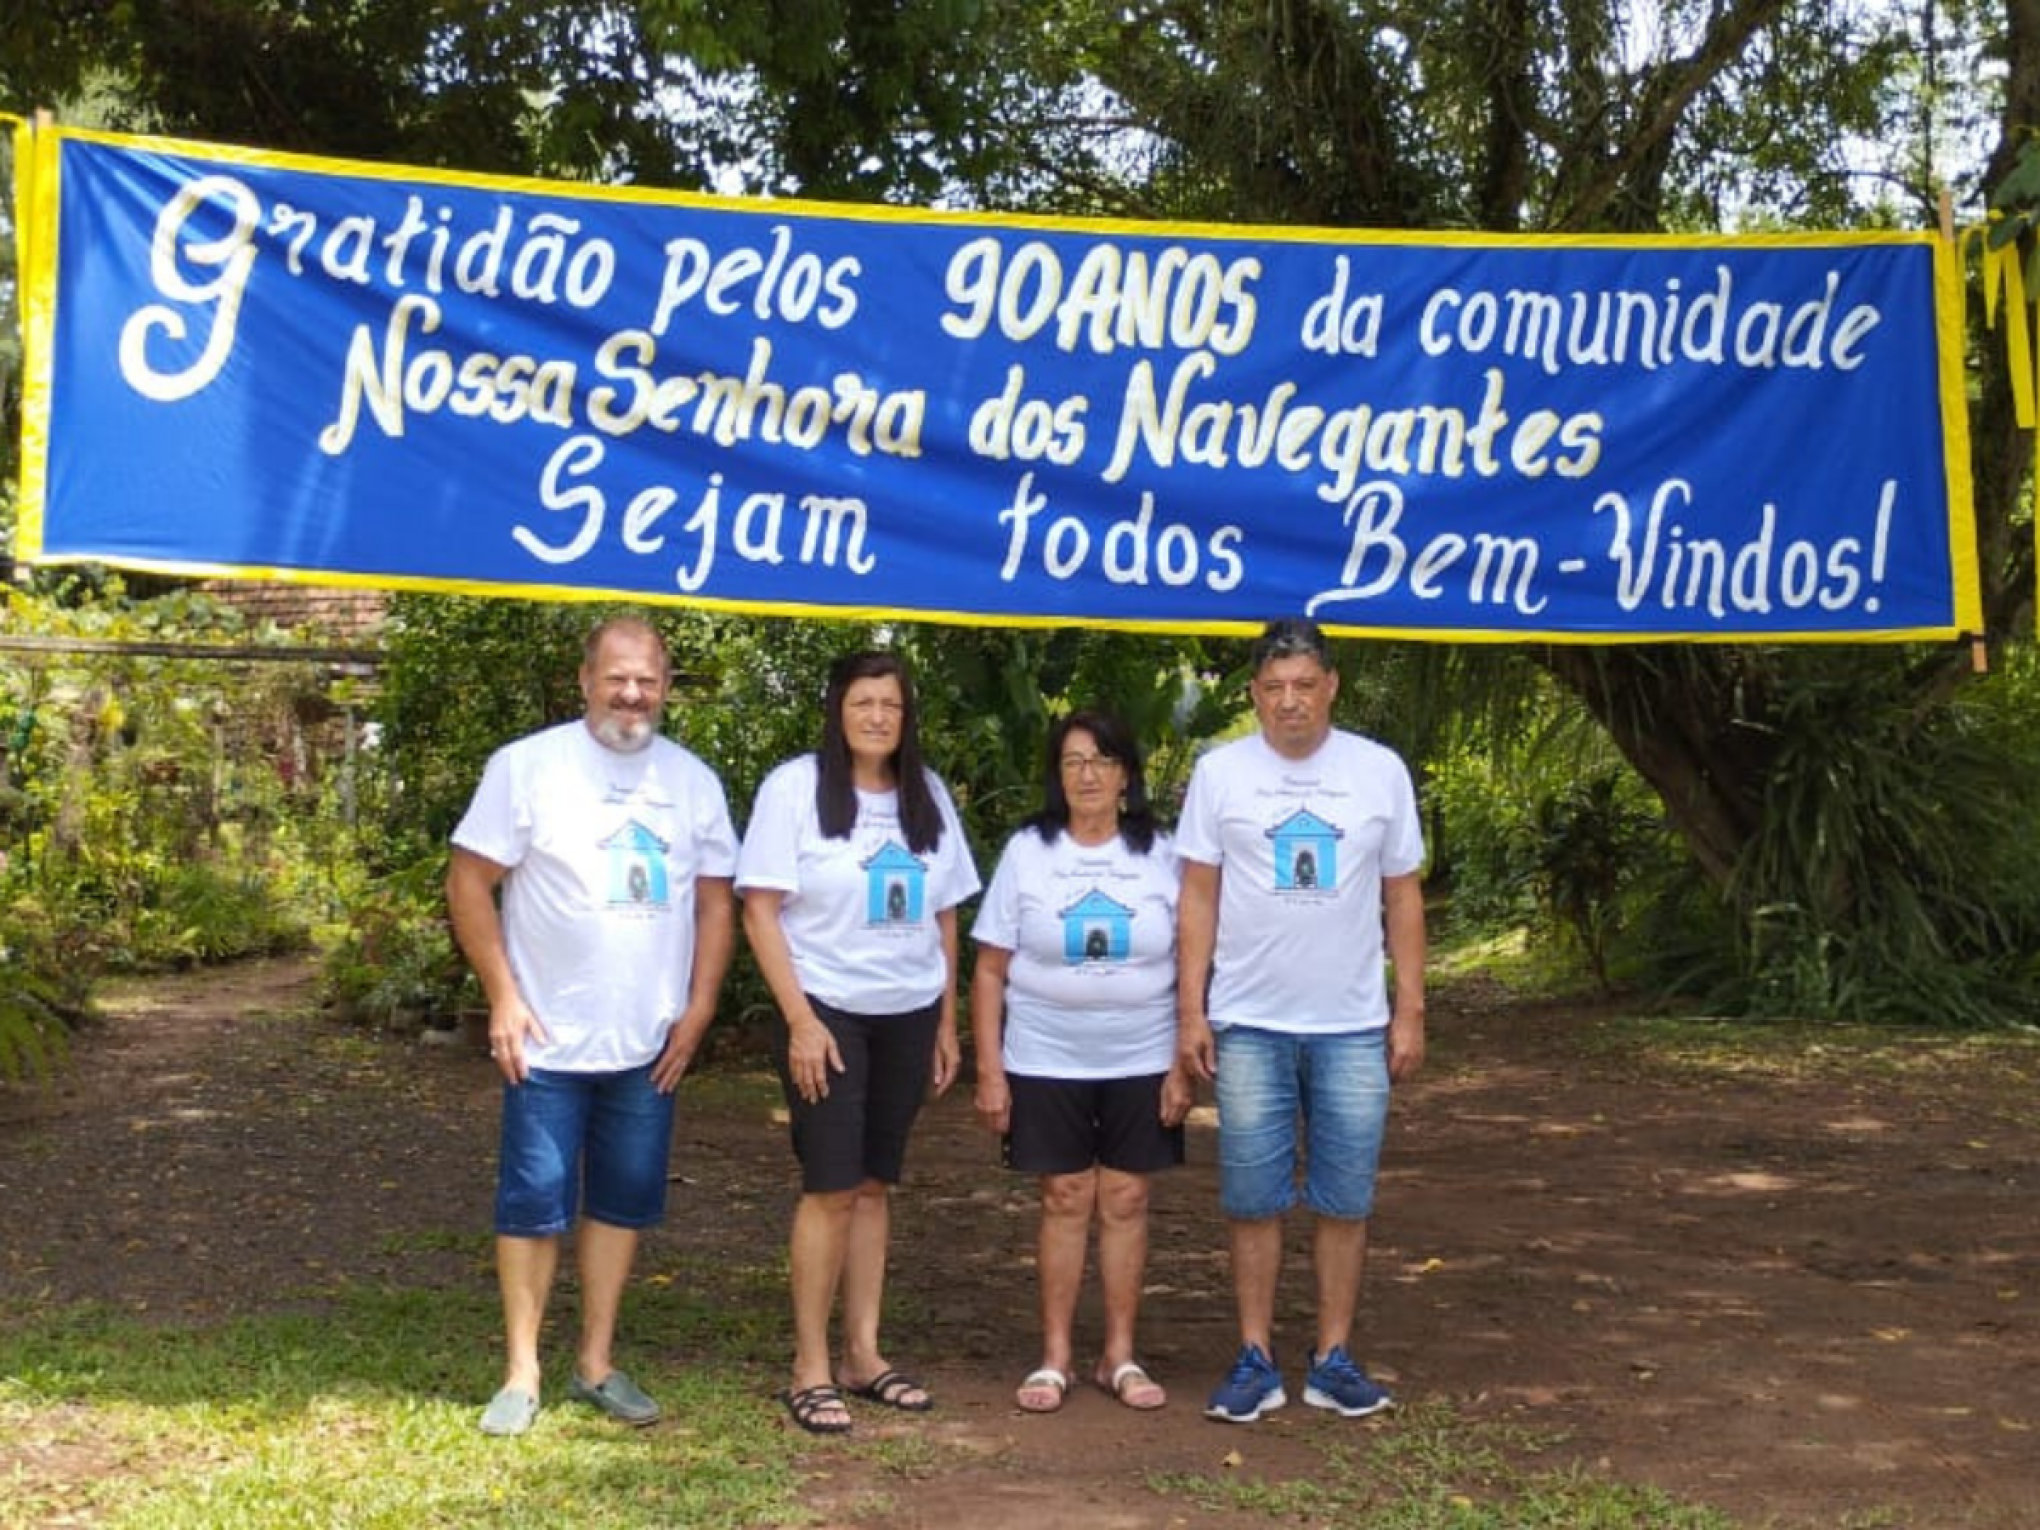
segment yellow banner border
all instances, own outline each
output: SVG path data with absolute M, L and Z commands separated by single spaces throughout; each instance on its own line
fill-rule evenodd
M 99 563 L 102 559 L 41 556 L 56 309 L 59 143 L 66 139 L 214 161 L 380 181 L 416 182 L 422 174 L 435 184 L 594 201 L 702 207 L 762 217 L 804 214 L 838 220 L 1178 236 L 1232 242 L 1486 248 L 1685 249 L 1931 246 L 1949 546 L 1954 584 L 1951 625 L 1826 633 L 1672 633 L 1382 628 L 1325 621 L 1326 630 L 1345 636 L 1400 641 L 1608 646 L 1646 643 L 1781 644 L 1940 641 L 1981 631 L 1982 615 L 1964 361 L 1966 328 L 1959 241 L 1934 230 L 1775 231 L 1746 234 L 1506 234 L 1477 231 L 1348 229 L 1137 220 L 735 197 L 713 193 L 597 184 L 310 155 L 179 138 L 57 126 L 16 120 L 16 196 L 25 356 L 21 493 L 16 528 L 17 557 L 25 563 Z M 613 591 L 125 558 L 118 566 L 177 576 L 587 603 L 611 601 L 781 616 L 852 620 L 911 620 L 960 626 L 1079 627 L 1118 631 L 1250 635 L 1259 625 L 1235 620 L 1202 622 L 1018 616 L 916 609 L 744 601 Z M 2015 302 L 2025 334 L 2023 292 Z M 2015 260 L 2008 281 L 2019 283 Z

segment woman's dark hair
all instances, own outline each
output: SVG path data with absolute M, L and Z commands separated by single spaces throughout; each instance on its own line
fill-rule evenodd
M 1049 734 L 1045 757 L 1043 807 L 1023 822 L 1022 829 L 1032 829 L 1050 844 L 1069 826 L 1070 808 L 1062 777 L 1061 759 L 1068 736 L 1075 731 L 1089 734 L 1100 754 L 1119 763 L 1125 772 L 1124 795 L 1119 814 L 1119 831 L 1122 841 L 1137 855 L 1151 851 L 1158 825 L 1149 801 L 1140 749 L 1130 729 L 1118 716 L 1100 709 L 1079 709 L 1057 722 Z
M 920 753 L 917 706 L 906 665 L 894 654 L 870 651 L 841 656 L 830 668 L 823 704 L 823 733 L 818 751 L 817 808 L 820 829 L 825 838 L 847 838 L 854 826 L 858 808 L 849 747 L 843 721 L 844 702 L 851 686 L 859 680 L 892 677 L 898 682 L 903 704 L 900 739 L 891 761 L 897 778 L 900 822 L 909 849 L 922 855 L 938 848 L 945 824 Z

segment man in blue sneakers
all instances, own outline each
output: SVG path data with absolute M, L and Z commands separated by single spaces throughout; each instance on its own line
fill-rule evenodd
M 1183 875 L 1179 906 L 1179 1052 L 1192 1077 L 1216 1081 L 1222 1209 L 1227 1218 L 1241 1347 L 1230 1373 L 1211 1396 L 1206 1416 L 1231 1423 L 1250 1423 L 1289 1400 L 1274 1357 L 1273 1326 L 1286 1212 L 1296 1203 L 1299 1152 L 1305 1162 L 1302 1199 L 1315 1215 L 1316 1337 L 1303 1401 L 1353 1418 L 1375 1413 L 1392 1402 L 1348 1353 L 1365 1262 L 1367 1229 L 1392 1082 L 1412 1078 L 1423 1062 L 1425 929 L 1421 885 L 1424 848 L 1412 781 L 1402 759 L 1380 743 L 1331 727 L 1338 680 L 1322 630 L 1305 619 L 1271 623 L 1252 648 L 1252 699 L 1260 731 L 1207 752 L 1193 770 L 1175 843 Z M 1384 973 L 1384 954 L 1394 966 L 1393 1003 Z

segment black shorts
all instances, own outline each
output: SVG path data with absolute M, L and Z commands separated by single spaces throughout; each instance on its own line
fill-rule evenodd
M 1181 1165 L 1186 1157 L 1183 1126 L 1166 1127 L 1160 1121 L 1160 1096 L 1165 1074 L 1113 1079 L 1067 1079 L 1008 1075 L 1012 1107 L 1002 1155 L 1007 1168 L 1036 1175 L 1074 1174 L 1099 1166 L 1133 1174 L 1145 1174 Z
M 811 1008 L 835 1041 L 846 1071 L 829 1075 L 827 1096 L 809 1103 L 792 1084 L 787 1055 L 788 1030 L 781 1015 L 775 1059 L 789 1112 L 793 1150 L 802 1168 L 802 1190 L 821 1194 L 850 1190 L 870 1179 L 893 1185 L 901 1179 L 908 1134 L 931 1088 L 935 1039 L 941 1014 L 939 1002 L 902 1014 L 870 1016 L 840 1010 L 809 996 Z

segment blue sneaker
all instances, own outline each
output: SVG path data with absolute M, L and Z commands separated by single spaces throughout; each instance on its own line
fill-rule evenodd
M 1256 1344 L 1243 1345 L 1227 1378 L 1212 1394 L 1205 1410 L 1207 1418 L 1232 1423 L 1249 1423 L 1286 1404 L 1287 1400 L 1280 1373 L 1269 1356 Z
M 1334 1411 L 1345 1417 L 1363 1417 L 1391 1407 L 1394 1401 L 1386 1391 L 1370 1380 L 1351 1358 L 1343 1346 L 1335 1346 L 1321 1358 L 1313 1354 L 1303 1399 L 1310 1406 Z

